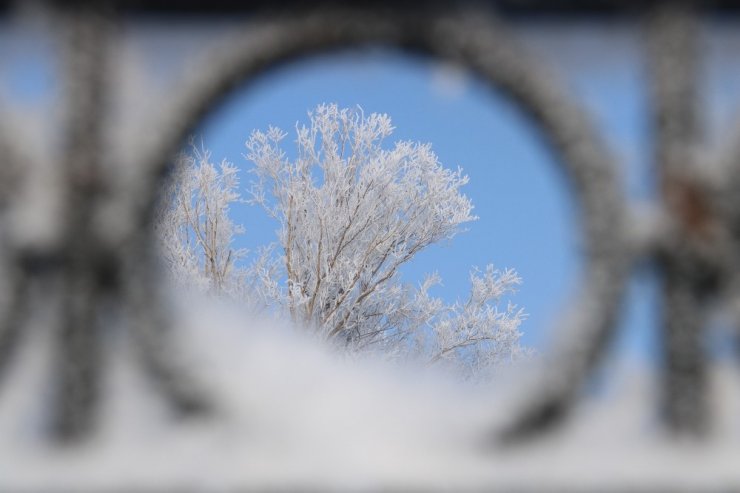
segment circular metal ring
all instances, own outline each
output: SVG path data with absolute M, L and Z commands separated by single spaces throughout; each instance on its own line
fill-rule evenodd
M 243 87 L 278 66 L 323 52 L 367 45 L 381 45 L 458 64 L 470 70 L 491 88 L 511 100 L 537 127 L 572 185 L 583 214 L 585 266 L 581 287 L 560 326 L 559 339 L 547 361 L 555 365 L 526 397 L 514 423 L 496 435 L 509 439 L 521 438 L 552 424 L 567 411 L 583 382 L 599 360 L 615 328 L 615 321 L 627 280 L 630 259 L 624 225 L 625 203 L 611 155 L 584 111 L 554 84 L 551 76 L 539 63 L 531 59 L 491 13 L 481 9 L 411 14 L 407 12 L 328 8 L 301 15 L 265 17 L 253 24 L 221 50 L 211 54 L 167 113 L 166 123 L 160 123 L 141 159 L 142 164 L 153 179 L 144 182 L 152 185 L 136 213 L 140 224 L 148 223 L 157 190 L 174 154 L 199 122 L 237 87 Z

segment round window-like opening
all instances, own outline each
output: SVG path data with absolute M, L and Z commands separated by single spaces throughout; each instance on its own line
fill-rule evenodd
M 196 131 L 194 143 L 201 154 L 206 149 L 215 168 L 223 160 L 234 165 L 241 180 L 236 190 L 242 198 L 249 198 L 255 163 L 245 145 L 254 130 L 266 132 L 270 126 L 281 128 L 287 135 L 276 149 L 284 150 L 286 161 L 294 162 L 301 157 L 296 130 L 305 125 L 309 127 L 318 105 L 334 104 L 366 119 L 373 114 L 388 114 L 394 130 L 380 146 L 388 151 L 401 141 L 428 143 L 442 168 L 455 171 L 459 166 L 470 181 L 458 189 L 473 203 L 475 220 L 461 223 L 454 238 L 438 238 L 399 265 L 398 279 L 402 284 L 418 288 L 429 274 L 438 274 L 442 282 L 429 290 L 429 295 L 450 306 L 464 306 L 471 295 L 471 275 L 483 279 L 489 263 L 500 271 L 513 268 L 524 283 L 511 285 L 517 292 L 504 293 L 496 307 L 503 316 L 515 304 L 527 313 L 518 327 L 522 334 L 519 342 L 523 348 L 541 349 L 547 331 L 572 292 L 581 267 L 573 206 L 562 176 L 532 126 L 513 105 L 463 69 L 441 62 L 373 49 L 313 57 L 279 69 L 243 89 L 236 90 L 221 106 L 211 113 Z M 251 252 L 237 261 L 244 267 L 253 261 L 260 248 L 273 243 L 279 255 L 286 251 L 278 234 L 285 217 L 270 217 L 263 208 L 235 201 L 230 204 L 229 218 L 246 230 L 233 236 L 233 249 Z M 276 284 L 283 290 L 291 289 L 285 271 L 275 277 Z M 313 185 L 320 188 L 324 177 L 312 176 Z

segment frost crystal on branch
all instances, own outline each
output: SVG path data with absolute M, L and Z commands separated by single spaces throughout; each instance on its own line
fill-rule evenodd
M 191 145 L 192 155 L 180 155 L 175 164 L 174 172 L 163 191 L 155 224 L 163 257 L 175 282 L 184 286 L 192 286 L 216 296 L 225 296 L 252 304 L 265 305 L 264 295 L 269 293 L 269 288 L 275 269 L 270 260 L 272 250 L 266 246 L 255 261 L 248 267 L 241 265 L 248 253 L 245 249 L 234 249 L 233 244 L 235 236 L 244 233 L 244 227 L 233 222 L 230 216 L 231 205 L 242 201 L 239 189 L 238 170 L 233 164 L 223 161 L 217 166 L 211 162 L 209 152 Z M 255 282 L 260 283 L 260 290 L 255 286 Z
M 163 210 L 156 225 L 167 263 L 178 268 L 170 269 L 180 281 L 195 282 L 205 289 L 218 293 L 228 289 L 228 284 L 235 275 L 234 264 L 247 252 L 232 249 L 232 235 L 243 232 L 243 228 L 233 223 L 229 216 L 229 205 L 239 200 L 237 168 L 224 161 L 217 167 L 211 163 L 209 153 L 193 147 L 193 156 L 182 155 L 176 162 L 174 174 L 163 194 Z
M 380 350 L 397 356 L 418 356 L 432 363 L 453 363 L 476 373 L 521 355 L 519 326 L 524 313 L 513 305 L 499 306 L 521 281 L 513 270 L 497 271 L 491 266 L 471 273 L 472 290 L 466 301 L 448 305 L 429 295 L 429 289 L 440 280 L 434 274 L 417 288 L 400 282 L 399 268 L 428 246 L 456 235 L 463 224 L 475 220 L 472 203 L 459 189 L 469 181 L 462 171 L 443 168 L 429 145 L 404 141 L 383 145 L 394 129 L 388 116 L 383 114 L 366 115 L 360 110 L 339 109 L 336 105 L 319 105 L 310 115 L 309 125 L 297 127 L 297 155 L 292 161 L 280 146 L 287 134 L 276 128 L 253 132 L 246 145 L 256 179 L 250 190 L 252 204 L 258 204 L 279 223 L 277 249 L 267 250 L 249 269 L 236 264 L 246 253 L 231 247 L 233 236 L 242 232 L 228 217 L 229 203 L 240 200 L 235 167 L 225 163 L 218 170 L 203 151 L 184 161 L 165 196 L 171 209 L 161 215 L 160 230 L 164 236 L 165 257 L 175 271 L 211 291 L 224 294 L 243 293 L 243 297 L 282 309 L 296 322 L 338 346 L 351 350 Z

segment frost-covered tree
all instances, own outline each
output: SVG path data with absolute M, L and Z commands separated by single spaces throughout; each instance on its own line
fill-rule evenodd
M 192 145 L 193 155 L 182 155 L 177 159 L 173 174 L 163 194 L 162 209 L 156 224 L 164 258 L 178 281 L 193 283 L 208 291 L 218 293 L 228 292 L 241 276 L 237 263 L 247 253 L 243 250 L 235 250 L 232 245 L 234 235 L 243 232 L 243 228 L 233 222 L 229 215 L 230 204 L 240 200 L 238 170 L 230 163 L 224 161 L 217 167 L 210 162 L 210 154 Z
M 230 206 L 243 201 L 239 189 L 238 169 L 231 163 L 224 160 L 218 166 L 211 163 L 209 151 L 191 145 L 191 154 L 181 154 L 176 160 L 173 172 L 162 194 L 154 226 L 159 240 L 162 256 L 174 281 L 180 285 L 192 287 L 217 296 L 227 296 L 247 303 L 264 305 L 277 297 L 264 290 L 274 281 L 276 269 L 268 247 L 250 264 L 244 265 L 248 250 L 234 248 L 234 237 L 244 232 L 243 226 L 235 223 L 230 216 Z
M 379 114 L 364 115 L 361 110 L 340 109 L 335 105 L 320 105 L 310 115 L 310 125 L 297 127 L 297 155 L 291 160 L 280 146 L 287 134 L 276 128 L 253 132 L 246 145 L 256 178 L 250 190 L 251 202 L 259 205 L 280 224 L 275 248 L 265 250 L 255 263 L 246 268 L 239 265 L 246 252 L 232 248 L 233 236 L 243 231 L 228 218 L 229 204 L 240 200 L 236 169 L 226 162 L 214 167 L 205 151 L 181 159 L 158 224 L 166 259 L 178 277 L 219 293 L 235 294 L 284 309 L 293 321 L 337 345 L 353 350 L 378 349 L 397 355 L 415 354 L 431 363 L 451 363 L 473 370 L 477 373 L 522 354 L 519 342 L 523 311 L 502 299 L 522 282 L 513 270 L 496 271 L 492 266 L 471 273 L 472 290 L 466 300 L 449 305 L 428 293 L 440 279 L 434 273 L 416 287 L 402 282 L 398 270 L 426 247 L 456 235 L 464 224 L 474 220 L 471 201 L 459 190 L 469 180 L 461 171 L 444 168 L 428 144 L 405 142 L 383 145 L 394 129 L 388 116 Z

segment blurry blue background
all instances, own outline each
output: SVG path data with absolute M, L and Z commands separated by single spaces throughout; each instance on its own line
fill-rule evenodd
M 451 241 L 422 252 L 402 273 L 406 282 L 419 283 L 427 272 L 438 271 L 444 282 L 433 293 L 449 301 L 467 295 L 469 268 L 489 264 L 515 268 L 525 281 L 512 300 L 525 308 L 530 317 L 523 325 L 524 343 L 541 349 L 552 334 L 547 330 L 573 294 L 580 267 L 578 210 L 566 180 L 535 130 L 514 106 L 461 69 L 380 49 L 319 56 L 284 67 L 238 91 L 205 121 L 196 136 L 212 151 L 214 161 L 226 159 L 243 168 L 242 181 L 245 191 L 250 179 L 244 144 L 252 130 L 274 125 L 290 133 L 283 143 L 287 152 L 294 149 L 294 125 L 307 122 L 307 112 L 320 103 L 334 102 L 344 107 L 361 106 L 366 113 L 379 112 L 390 114 L 396 128 L 392 139 L 430 142 L 445 167 L 462 167 L 471 180 L 463 191 L 472 199 L 478 220 Z M 627 195 L 633 202 L 650 200 L 654 181 L 650 171 L 650 133 L 647 119 L 645 61 L 642 57 L 639 32 L 634 25 L 579 22 L 534 22 L 515 27 L 531 51 L 551 66 L 554 75 L 589 112 L 618 159 Z M 713 21 L 705 41 L 704 94 L 712 144 L 725 134 L 736 102 L 740 100 L 740 65 L 734 60 L 740 51 L 740 36 L 731 21 Z M 6 100 L 29 105 L 47 103 L 56 88 L 47 44 L 0 23 L 0 79 Z M 165 27 L 156 22 L 128 28 L 129 49 L 147 70 L 176 73 L 177 60 L 187 60 L 202 39 L 212 37 L 213 31 L 194 33 L 190 26 Z M 631 359 L 650 360 L 655 353 L 656 292 L 650 273 L 642 271 L 632 280 L 617 347 Z M 240 206 L 234 210 L 235 219 L 248 229 L 239 246 L 251 248 L 273 241 L 276 224 L 268 220 L 258 207 Z

